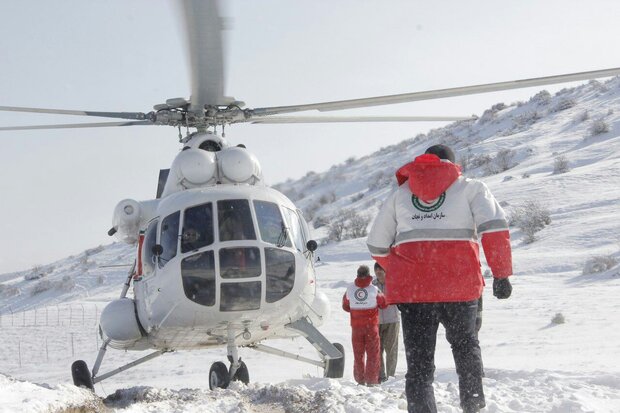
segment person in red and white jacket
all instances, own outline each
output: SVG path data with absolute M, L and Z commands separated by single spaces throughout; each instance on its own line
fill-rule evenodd
M 380 356 L 379 319 L 378 308 L 386 308 L 385 298 L 376 286 L 372 284 L 372 279 L 368 266 L 363 265 L 358 268 L 356 281 L 348 287 L 342 299 L 342 306 L 344 310 L 350 313 L 352 332 L 352 344 L 354 356 L 354 378 L 357 383 L 361 384 L 374 385 L 379 383 L 381 357 Z
M 459 381 L 461 405 L 465 412 L 478 412 L 485 404 L 482 383 L 482 360 L 475 327 L 478 301 L 484 286 L 480 265 L 479 240 L 482 245 L 487 262 L 494 276 L 493 291 L 497 298 L 508 298 L 512 290 L 508 277 L 513 274 L 509 231 L 505 213 L 483 182 L 463 177 L 450 148 L 444 145 L 435 145 L 396 172 L 399 187 L 386 199 L 372 226 L 367 242 L 371 255 L 387 272 L 385 292 L 388 304 L 399 304 L 407 358 L 406 393 L 410 412 L 436 412 L 433 389 L 434 355 L 437 328 L 439 323 L 444 324 L 447 339 L 451 344 Z

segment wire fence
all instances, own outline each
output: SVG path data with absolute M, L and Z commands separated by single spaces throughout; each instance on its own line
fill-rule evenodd
M 101 343 L 97 328 L 101 309 L 95 304 L 72 304 L 43 307 L 25 311 L 15 312 L 9 311 L 0 315 L 0 368 L 21 367 L 38 364 L 49 364 L 78 358 L 89 357 L 98 350 Z

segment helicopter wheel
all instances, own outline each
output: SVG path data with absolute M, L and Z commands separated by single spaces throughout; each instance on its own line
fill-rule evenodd
M 342 353 L 342 357 L 337 359 L 332 359 L 326 360 L 326 365 L 324 371 L 324 377 L 331 378 L 342 378 L 344 373 L 345 357 L 344 347 L 339 343 L 333 343 L 334 347 L 335 347 Z
M 81 360 L 77 360 L 72 364 L 71 369 L 73 381 L 76 386 L 80 387 L 84 387 L 94 391 L 94 385 L 92 379 L 91 373 L 85 361 Z
M 234 381 L 239 381 L 247 385 L 249 382 L 249 373 L 248 369 L 246 365 L 243 361 L 240 361 L 240 366 L 235 373 L 232 379 Z
M 223 362 L 216 362 L 211 365 L 209 376 L 209 386 L 210 390 L 217 388 L 227 388 L 229 384 L 230 380 L 229 376 L 229 372 L 226 366 Z

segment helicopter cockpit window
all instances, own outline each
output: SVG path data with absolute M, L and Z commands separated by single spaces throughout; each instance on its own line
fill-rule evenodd
M 162 246 L 163 250 L 159 260 L 159 268 L 163 268 L 167 263 L 169 261 L 176 256 L 177 252 L 180 216 L 180 212 L 175 212 L 162 220 L 160 235 L 160 245 Z
M 186 296 L 191 300 L 199 304 L 212 307 L 215 303 L 215 272 L 214 251 L 206 251 L 189 256 L 181 261 L 181 269 L 184 291 Z
M 146 275 L 153 273 L 155 268 L 155 256 L 152 251 L 152 247 L 156 245 L 157 227 L 159 221 L 155 220 L 148 225 L 144 239 L 142 255 L 143 259 L 143 273 Z
M 220 311 L 235 311 L 256 310 L 260 308 L 261 294 L 261 284 L 260 280 L 255 282 L 221 283 L 220 286 L 221 291 L 220 304 Z
M 257 219 L 261 239 L 266 242 L 279 246 L 293 247 L 279 208 L 277 204 L 271 202 L 261 201 L 253 201 Z
M 183 228 L 181 238 L 181 253 L 197 250 L 205 246 L 212 244 L 214 240 L 212 202 L 189 208 L 185 210 L 183 221 Z
M 304 251 L 305 249 L 304 239 L 303 237 L 302 230 L 298 215 L 295 211 L 285 207 L 283 208 L 285 220 L 288 227 L 296 249 L 300 251 Z
M 285 250 L 274 248 L 265 248 L 266 270 L 266 303 L 273 303 L 283 298 L 291 292 L 293 288 L 295 279 L 295 257 L 293 253 Z
M 248 200 L 240 199 L 236 200 L 217 201 L 218 211 L 219 233 L 220 241 L 251 240 L 255 240 L 256 236 Z
M 253 277 L 257 277 L 261 275 L 261 266 L 260 253 L 258 247 L 241 247 L 237 248 L 223 248 L 219 250 L 220 272 L 221 277 L 228 279 Z

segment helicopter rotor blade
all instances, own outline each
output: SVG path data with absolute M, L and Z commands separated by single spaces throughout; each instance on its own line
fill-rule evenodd
M 256 124 L 278 124 L 321 123 L 343 123 L 366 122 L 402 122 L 447 121 L 474 120 L 478 118 L 471 116 L 467 117 L 451 116 L 302 116 L 270 116 L 253 119 L 249 122 Z
M 37 113 L 68 115 L 90 116 L 114 118 L 138 120 L 142 120 L 146 119 L 146 115 L 141 112 L 100 112 L 90 111 L 70 110 L 54 109 L 38 108 L 22 107 L 0 106 L 0 111 L 26 112 Z
M 459 96 L 507 90 L 585 80 L 615 76 L 620 74 L 620 67 L 608 69 L 526 79 L 461 87 L 451 88 L 384 96 L 327 102 L 287 106 L 257 108 L 252 110 L 252 116 L 263 116 L 312 110 L 328 111 L 376 106 Z
M 201 114 L 206 105 L 222 105 L 226 104 L 223 91 L 224 79 L 222 35 L 223 26 L 217 0 L 184 0 L 182 4 L 187 27 L 187 37 L 190 61 L 191 79 L 191 100 L 190 111 Z
M 149 125 L 154 125 L 153 121 L 146 120 L 141 121 L 110 122 L 92 123 L 63 124 L 43 125 L 18 126 L 8 127 L 0 127 L 0 131 L 32 130 L 45 129 L 61 129 L 84 128 L 94 128 L 105 127 L 126 126 Z

